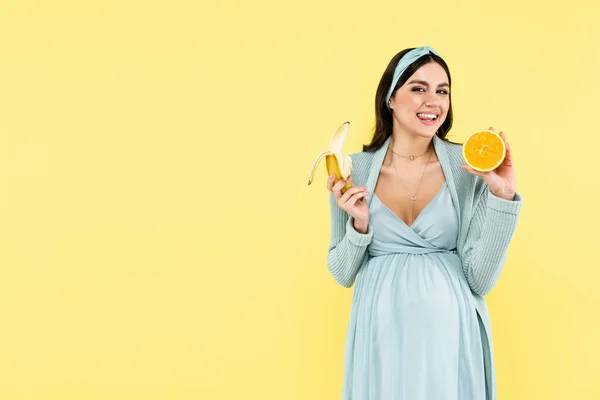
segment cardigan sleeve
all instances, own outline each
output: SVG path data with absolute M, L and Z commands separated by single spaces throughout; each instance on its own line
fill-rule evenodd
M 346 288 L 351 287 L 355 280 L 356 275 L 367 254 L 367 246 L 371 241 L 373 233 L 372 227 L 369 222 L 367 232 L 363 234 L 355 230 L 353 224 L 353 218 L 345 211 L 339 208 L 332 193 L 330 193 L 331 225 L 331 236 L 327 259 L 327 265 L 329 271 L 337 283 Z
M 522 196 L 517 193 L 512 201 L 499 198 L 492 194 L 486 184 L 476 206 L 475 211 L 471 220 L 467 234 L 462 257 L 463 267 L 469 286 L 474 293 L 483 296 L 489 293 L 497 282 L 505 263 L 508 246 L 514 233 L 522 204 Z

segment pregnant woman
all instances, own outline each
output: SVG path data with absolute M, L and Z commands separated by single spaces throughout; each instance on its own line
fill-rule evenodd
M 341 193 L 346 181 L 342 180 L 334 184 L 334 176 L 329 177 L 327 185 L 331 195 L 331 240 L 327 259 L 328 269 L 338 283 L 345 287 L 355 286 L 346 340 L 342 399 L 347 400 L 496 400 L 496 388 L 490 322 L 484 297 L 497 282 L 505 261 L 508 246 L 515 230 L 522 199 L 515 189 L 515 176 L 511 147 L 506 142 L 506 157 L 500 166 L 490 172 L 478 172 L 465 165 L 462 156 L 462 145 L 449 142 L 446 137 L 452 125 L 451 80 L 447 64 L 430 46 L 402 50 L 392 58 L 380 81 L 376 94 L 376 126 L 372 140 L 360 153 L 351 154 L 352 164 L 351 188 Z

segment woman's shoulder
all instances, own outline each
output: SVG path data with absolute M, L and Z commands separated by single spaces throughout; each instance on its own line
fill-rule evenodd
M 452 159 L 462 159 L 463 144 L 454 140 L 446 139 L 442 140 L 441 141 L 441 142 Z
M 357 183 L 366 181 L 372 161 L 374 153 L 370 152 L 361 151 L 348 154 L 352 161 L 352 168 L 351 175 L 353 178 L 353 182 Z
M 349 155 L 352 159 L 353 165 L 355 164 L 353 163 L 362 164 L 369 163 L 372 158 L 374 153 L 373 152 L 369 152 L 361 151 L 362 152 L 358 152 L 350 153 Z
M 453 172 L 463 171 L 461 167 L 464 165 L 463 152 L 463 144 L 458 142 L 446 139 L 440 141 L 447 159 Z
M 463 145 L 462 143 L 447 139 L 442 141 L 444 148 L 445 148 L 449 165 L 453 173 L 454 181 L 459 197 L 462 194 L 471 198 L 481 196 L 484 191 L 486 185 L 483 179 L 467 172 L 461 167 L 465 164 L 463 156 Z
M 361 152 L 350 153 L 349 155 L 352 161 L 353 168 L 359 168 L 361 169 L 368 168 L 371 164 L 374 154 L 374 152 L 361 151 Z

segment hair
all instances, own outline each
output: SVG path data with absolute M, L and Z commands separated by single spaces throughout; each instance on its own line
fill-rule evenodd
M 392 135 L 393 129 L 393 123 L 392 110 L 388 109 L 386 102 L 386 97 L 393 78 L 395 69 L 400 59 L 413 48 L 409 48 L 401 51 L 392 58 L 381 78 L 376 92 L 375 101 L 375 110 L 376 116 L 375 127 L 372 140 L 368 145 L 363 145 L 363 151 L 374 151 L 381 147 L 388 138 Z M 434 54 L 430 53 L 419 58 L 409 66 L 407 68 L 400 77 L 391 95 L 393 97 L 396 91 L 423 65 L 433 62 L 438 63 L 447 73 L 449 86 L 451 83 L 451 78 L 448 66 L 442 58 Z M 451 98 L 449 97 L 450 101 L 446 119 L 435 134 L 440 138 L 447 141 L 446 136 L 452 126 L 453 118 Z M 451 89 L 449 95 L 451 96 Z

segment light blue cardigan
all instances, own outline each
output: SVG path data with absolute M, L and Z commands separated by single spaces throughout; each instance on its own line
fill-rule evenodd
M 495 371 L 494 367 L 491 334 L 491 326 L 487 307 L 483 296 L 489 293 L 496 283 L 504 266 L 508 246 L 515 230 L 522 203 L 522 197 L 518 192 L 512 201 L 501 199 L 492 194 L 484 180 L 463 170 L 462 145 L 447 142 L 434 135 L 433 144 L 448 185 L 459 222 L 459 234 L 457 244 L 457 252 L 462 261 L 464 274 L 472 293 L 475 307 L 481 318 L 486 331 L 488 345 L 484 350 L 491 363 L 492 370 L 488 384 L 493 390 L 491 399 L 496 399 Z M 331 224 L 331 239 L 328 251 L 327 262 L 328 270 L 339 284 L 348 288 L 353 286 L 358 270 L 367 263 L 369 257 L 367 247 L 371 241 L 373 232 L 370 223 L 366 234 L 361 234 L 354 229 L 353 220 L 347 213 L 338 207 L 332 194 L 330 194 Z M 370 193 L 367 198 L 369 206 L 390 139 L 389 137 L 382 146 L 374 152 L 363 152 L 350 154 L 352 161 L 352 180 L 355 186 L 366 186 Z

